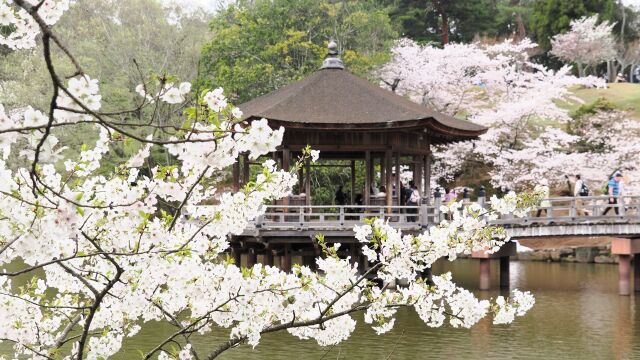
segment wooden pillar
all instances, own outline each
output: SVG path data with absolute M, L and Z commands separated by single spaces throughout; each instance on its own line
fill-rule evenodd
M 310 163 L 310 159 L 306 157 L 305 162 L 305 195 L 306 193 L 305 199 L 305 203 L 307 206 L 311 205 L 311 178 Z
M 248 268 L 252 268 L 257 262 L 257 255 L 254 248 L 249 248 L 247 252 L 247 262 L 246 267 Z
M 300 167 L 298 171 L 298 175 L 299 193 L 304 193 L 304 167 Z
M 234 260 L 235 265 L 239 267 L 241 266 L 241 248 L 238 246 L 231 246 L 230 251 L 231 249 L 232 256 Z
M 232 168 L 233 184 L 233 188 L 234 192 L 238 192 L 240 188 L 240 167 L 239 160 L 234 163 Z
M 424 164 L 422 160 L 422 156 L 414 156 L 413 158 L 415 163 L 414 168 L 414 182 L 422 197 L 426 193 L 424 193 L 422 185 L 423 181 L 422 169 Z
M 392 196 L 393 190 L 392 177 L 392 173 L 391 169 L 392 165 L 392 154 L 391 150 L 386 150 L 384 159 L 385 169 L 385 176 L 384 181 L 386 189 L 386 206 L 393 206 L 393 200 Z
M 370 205 L 370 193 L 372 177 L 372 166 L 371 152 L 367 150 L 365 153 L 365 178 L 364 195 L 363 193 L 364 199 L 364 205 Z
M 489 290 L 490 288 L 490 259 L 488 258 L 482 258 L 480 259 L 479 260 L 479 277 L 480 275 L 479 282 L 479 289 L 482 290 Z
M 358 257 L 359 249 L 358 250 L 359 245 L 358 243 L 354 243 L 350 245 L 350 264 L 354 264 L 358 261 Z
M 508 256 L 502 256 L 504 257 L 500 257 L 500 287 L 504 289 L 508 289 L 510 286 L 510 260 Z
M 281 270 L 285 272 L 290 272 L 291 270 L 292 261 L 291 260 L 292 256 L 291 251 L 291 245 L 289 244 L 285 244 L 284 246 L 284 250 L 283 255 L 281 258 Z
M 285 171 L 289 171 L 290 167 L 290 150 L 286 148 L 285 147 L 282 151 L 282 169 Z M 289 199 L 290 200 L 289 196 L 285 196 L 282 200 L 283 205 L 288 206 L 290 203 Z M 289 209 L 285 209 L 286 212 Z
M 317 269 L 316 259 L 314 255 L 303 255 L 302 257 L 303 265 L 308 266 L 310 269 L 311 270 L 315 272 Z
M 429 151 L 429 152 L 424 158 L 424 186 L 425 190 L 424 195 L 425 196 L 427 200 L 427 204 L 430 204 L 431 194 L 430 177 L 431 179 L 431 151 Z
M 399 152 L 395 152 L 395 162 L 396 182 L 396 194 L 398 201 L 397 205 L 403 205 L 401 202 L 401 183 L 400 176 L 401 172 L 400 165 L 400 156 Z
M 630 284 L 631 266 L 631 255 L 619 255 L 619 261 L 618 265 L 619 275 L 619 295 L 630 295 L 630 288 L 631 282 Z
M 265 251 L 264 256 L 264 260 L 263 258 L 264 265 L 273 266 L 274 264 L 274 259 L 273 250 L 272 250 L 269 248 L 268 247 Z
M 355 204 L 356 184 L 356 180 L 355 165 L 355 161 L 351 159 L 350 165 L 351 175 L 350 173 L 351 179 L 351 204 Z
M 244 154 L 243 159 L 243 169 L 242 184 L 245 185 L 249 182 L 250 172 L 249 163 L 249 159 L 248 154 Z
M 386 151 L 385 153 L 380 159 L 380 186 L 384 185 L 386 189 L 387 187 L 386 180 L 387 160 Z
M 633 263 L 634 271 L 634 288 L 635 292 L 640 292 L 640 254 L 635 254 L 634 257 L 634 265 Z

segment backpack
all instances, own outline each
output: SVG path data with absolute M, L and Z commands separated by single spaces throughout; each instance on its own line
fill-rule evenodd
M 418 204 L 420 200 L 420 198 L 419 191 L 416 189 L 414 189 L 411 194 L 409 200 L 410 203 Z
M 581 187 L 579 191 L 579 195 L 582 196 L 588 196 L 589 194 L 589 190 L 587 186 L 584 182 L 582 182 Z

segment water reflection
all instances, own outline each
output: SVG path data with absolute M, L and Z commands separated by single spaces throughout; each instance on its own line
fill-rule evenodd
M 256 349 L 244 345 L 223 354 L 222 359 L 290 360 L 294 357 L 301 359 L 437 359 L 443 358 L 460 359 L 629 359 L 640 358 L 640 317 L 637 307 L 638 296 L 624 297 L 617 295 L 617 267 L 612 265 L 554 263 L 512 262 L 510 275 L 512 287 L 533 291 L 536 296 L 536 304 L 529 314 L 510 325 L 494 326 L 489 319 L 485 319 L 471 329 L 455 329 L 448 327 L 432 329 L 423 324 L 412 310 L 399 311 L 395 329 L 384 336 L 378 336 L 368 327 L 361 324 L 348 341 L 332 348 L 321 348 L 312 341 L 299 341 L 286 333 L 268 334 Z M 126 341 L 123 352 L 116 359 L 139 359 L 137 349 L 150 349 L 174 330 L 166 324 L 155 323 L 144 328 L 139 335 Z M 443 260 L 434 267 L 434 274 L 452 271 L 456 283 L 471 289 L 478 288 L 478 263 L 471 260 L 462 260 L 451 263 Z M 195 343 L 209 351 L 225 340 L 228 332 L 221 331 L 196 339 Z M 498 284 L 498 261 L 491 264 L 492 284 Z M 483 299 L 501 295 L 499 290 L 475 293 Z

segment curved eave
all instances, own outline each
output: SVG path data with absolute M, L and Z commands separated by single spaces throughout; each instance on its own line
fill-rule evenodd
M 411 130 L 430 129 L 429 133 L 434 136 L 440 136 L 450 138 L 450 142 L 472 140 L 487 132 L 487 128 L 478 126 L 478 130 L 467 130 L 451 127 L 444 124 L 431 117 L 422 119 L 400 121 L 396 121 L 381 123 L 362 123 L 358 124 L 348 123 L 316 123 L 294 122 L 279 119 L 267 118 L 270 126 L 275 127 L 281 126 L 287 129 L 316 130 L 327 131 L 375 131 L 382 132 L 392 130 Z M 256 120 L 264 118 L 259 116 L 248 116 L 246 120 Z

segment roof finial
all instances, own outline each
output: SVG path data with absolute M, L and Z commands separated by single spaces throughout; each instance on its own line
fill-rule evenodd
M 344 65 L 342 61 L 339 56 L 337 43 L 335 41 L 331 40 L 328 45 L 328 53 L 326 57 L 323 62 L 321 69 L 344 69 Z

